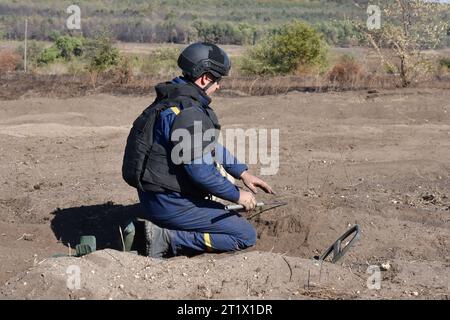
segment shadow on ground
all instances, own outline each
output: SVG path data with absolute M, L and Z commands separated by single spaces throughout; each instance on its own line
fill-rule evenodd
M 84 235 L 91 235 L 96 237 L 97 247 L 97 251 L 108 248 L 118 250 L 122 250 L 121 239 L 119 227 L 123 229 L 132 221 L 141 217 L 141 208 L 139 204 L 129 205 L 125 206 L 107 202 L 108 203 L 96 205 L 76 207 L 63 209 L 59 209 L 53 212 L 54 217 L 51 223 L 51 228 L 54 233 L 56 238 L 62 242 L 66 247 L 70 245 L 73 249 L 80 241 L 80 237 Z M 139 222 L 135 221 L 136 231 L 136 240 L 134 246 L 139 245 L 140 240 L 139 237 L 141 227 Z

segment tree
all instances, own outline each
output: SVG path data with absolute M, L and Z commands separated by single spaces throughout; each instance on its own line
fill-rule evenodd
M 242 67 L 243 71 L 250 74 L 286 74 L 293 73 L 301 69 L 321 69 L 327 64 L 327 54 L 328 48 L 321 34 L 305 22 L 294 21 L 285 25 L 278 29 L 272 31 L 270 35 L 259 44 L 249 50 L 246 56 L 243 60 Z
M 424 54 L 424 49 L 432 49 L 436 47 L 445 40 L 446 35 L 446 31 L 449 25 L 448 20 L 440 20 L 440 17 L 449 11 L 449 5 L 443 3 L 419 0 L 382 0 L 383 5 L 382 10 L 382 22 L 381 29 L 368 31 L 364 31 L 368 40 L 378 54 L 383 64 L 390 70 L 394 70 L 400 77 L 402 86 L 406 87 L 410 86 L 414 78 L 419 74 L 430 70 L 429 64 Z M 392 50 L 393 56 L 383 52 L 382 48 L 388 48 Z

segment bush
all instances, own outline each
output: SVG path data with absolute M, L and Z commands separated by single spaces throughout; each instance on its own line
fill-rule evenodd
M 436 68 L 436 74 L 439 78 L 441 76 L 445 76 L 447 77 L 450 73 L 450 57 L 439 57 L 435 64 Z
M 49 35 L 49 40 L 53 42 L 55 42 L 60 36 L 61 38 L 61 33 L 57 30 L 53 30 L 55 31 L 51 31 Z
M 4 50 L 0 51 L 0 73 L 5 73 L 15 71 L 20 65 L 22 58 L 20 55 L 11 50 L 7 49 L 8 50 Z
M 295 21 L 281 27 L 280 29 L 275 30 L 260 44 L 250 49 L 242 62 L 241 68 L 245 73 L 262 75 L 267 74 L 278 75 L 294 73 L 301 69 L 323 69 L 327 63 L 327 54 L 328 48 L 321 34 L 309 25 L 303 22 Z
M 52 73 L 59 70 L 65 70 L 72 73 L 77 74 L 87 70 L 90 74 L 94 85 L 99 74 L 110 68 L 118 65 L 120 61 L 120 55 L 118 49 L 113 46 L 113 42 L 106 36 L 101 36 L 95 39 L 87 39 L 79 37 L 61 36 L 56 39 L 54 45 L 41 51 L 37 59 L 39 66 L 44 68 L 47 72 Z M 52 68 L 51 64 L 58 64 L 59 62 L 60 66 L 56 66 Z M 66 68 L 60 68 L 63 63 Z M 33 51 L 38 51 L 38 49 Z
M 52 47 L 45 49 L 42 51 L 37 60 L 38 64 L 42 65 L 46 65 L 55 62 L 60 56 L 60 51 L 57 47 L 53 46 Z
M 83 51 L 83 40 L 82 38 L 66 36 L 59 36 L 55 41 L 54 45 L 51 47 L 43 50 L 37 60 L 40 65 L 43 65 L 55 62 L 58 58 L 62 58 L 67 61 L 71 60 L 74 57 L 78 57 L 82 55 Z
M 98 75 L 113 67 L 118 65 L 120 61 L 120 54 L 118 49 L 113 46 L 113 43 L 109 37 L 104 36 L 100 36 L 94 40 L 86 40 L 84 44 L 84 49 L 85 53 L 84 57 L 87 61 L 87 69 L 91 77 L 91 84 L 95 87 L 97 81 Z
M 444 57 L 440 59 L 439 62 L 440 67 L 447 68 L 445 69 L 450 70 L 450 57 Z
M 106 37 L 100 37 L 94 40 L 86 40 L 84 48 L 86 52 L 85 53 L 85 57 L 87 60 L 91 69 L 97 70 L 101 72 L 104 71 L 110 67 L 118 65 L 120 57 L 118 49 L 113 46 L 113 43 L 110 38 Z
M 120 84 L 126 84 L 130 82 L 133 78 L 133 58 L 129 56 L 121 56 L 119 62 L 117 66 L 114 70 L 114 73 L 115 77 Z
M 2 40 L 7 38 L 6 35 L 7 35 L 5 31 L 5 29 L 6 29 L 4 25 L 0 22 L 0 40 Z
M 44 44 L 41 42 L 34 40 L 29 40 L 27 46 L 27 52 L 28 60 L 31 62 L 35 62 L 39 57 L 45 48 Z M 23 54 L 24 50 L 23 44 L 22 46 L 21 44 L 17 50 L 19 54 Z
M 82 52 L 83 41 L 81 38 L 75 37 L 65 36 L 61 36 L 56 39 L 55 44 L 56 48 L 60 51 L 60 56 L 65 59 L 69 60 L 74 56 L 81 56 Z
M 44 44 L 38 41 L 34 40 L 30 40 L 28 43 L 27 48 L 27 60 L 28 69 L 32 69 L 36 68 L 36 65 L 44 49 Z M 23 45 L 19 45 L 16 50 L 17 55 L 21 56 L 22 58 L 24 55 L 24 47 Z M 21 63 L 19 68 L 23 69 L 23 63 Z
M 66 61 L 67 71 L 68 73 L 75 76 L 78 75 L 84 74 L 86 71 L 86 67 L 85 62 L 80 59 L 72 59 L 71 61 L 67 62 Z
M 216 22 L 212 23 L 199 20 L 194 22 L 192 26 L 197 31 L 197 37 L 203 41 L 207 42 L 211 42 L 225 44 L 235 44 L 240 45 L 253 43 L 256 31 L 256 28 L 246 23 L 239 23 L 239 24 L 228 22 Z
M 314 26 L 316 29 L 323 34 L 326 40 L 330 44 L 340 46 L 362 45 L 366 44 L 366 40 L 364 35 L 361 31 L 356 24 L 349 20 L 337 20 L 333 21 L 329 21 L 320 23 Z
M 161 77 L 170 76 L 176 74 L 179 70 L 177 63 L 178 57 L 180 53 L 180 50 L 176 48 L 158 48 L 147 57 L 143 62 L 141 69 L 142 72 L 149 75 Z
M 350 55 L 343 55 L 338 61 L 335 65 L 330 72 L 328 76 L 329 80 L 335 85 L 339 86 L 341 88 L 350 88 L 354 87 L 362 80 L 363 74 L 363 70 L 362 66 L 358 63 L 354 57 Z

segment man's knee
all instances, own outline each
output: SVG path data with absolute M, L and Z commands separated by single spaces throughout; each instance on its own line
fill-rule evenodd
M 243 224 L 243 228 L 239 236 L 239 249 L 245 249 L 254 246 L 256 243 L 257 237 L 257 233 L 255 229 L 250 223 L 245 223 L 247 224 Z

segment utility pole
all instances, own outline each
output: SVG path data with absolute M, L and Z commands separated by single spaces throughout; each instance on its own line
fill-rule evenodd
M 28 24 L 28 18 L 26 18 L 25 25 L 25 32 L 24 55 L 24 72 L 27 73 L 27 42 Z

